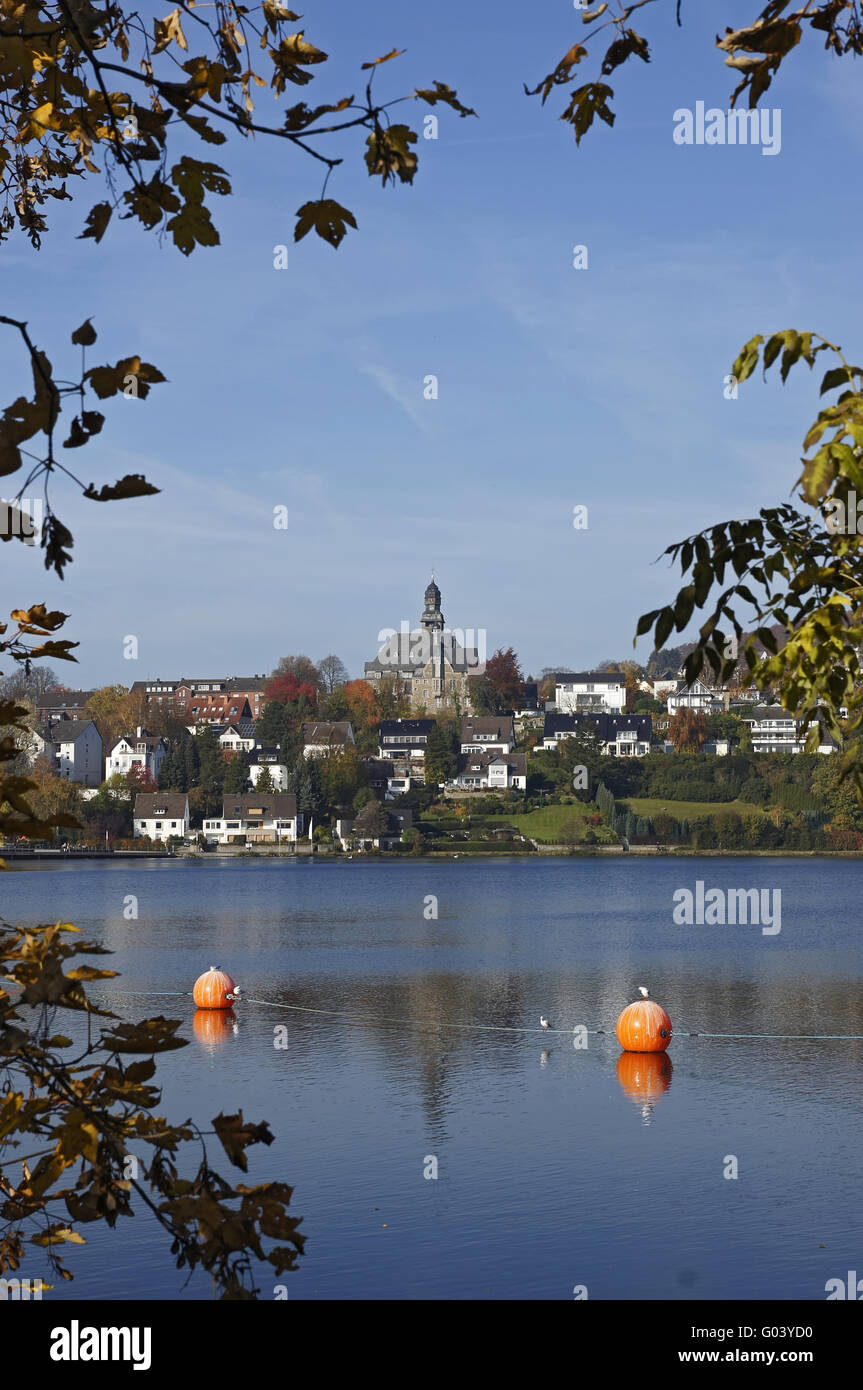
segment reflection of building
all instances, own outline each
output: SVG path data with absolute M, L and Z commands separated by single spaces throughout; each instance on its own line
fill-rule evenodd
M 470 708 L 468 677 L 481 673 L 480 657 L 476 649 L 465 645 L 456 633 L 445 628 L 440 591 L 432 579 L 425 592 L 423 612 L 418 629 L 393 633 L 380 649 L 376 658 L 365 664 L 365 678 L 375 689 L 388 677 L 409 698 L 412 712 L 434 715 L 459 709 L 464 712 Z

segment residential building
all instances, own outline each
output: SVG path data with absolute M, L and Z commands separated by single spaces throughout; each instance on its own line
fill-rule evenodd
M 607 671 L 588 671 L 577 673 L 557 673 L 555 679 L 555 704 L 558 713 L 622 712 L 626 705 L 626 680 L 624 672 L 611 670 Z
M 41 724 L 50 723 L 63 718 L 75 720 L 80 718 L 87 704 L 96 692 L 92 690 L 60 690 L 45 692 L 37 697 L 34 703 L 37 722 Z
M 102 771 L 103 756 L 101 736 L 93 720 L 63 718 L 54 722 L 41 724 L 33 732 L 29 741 L 30 757 L 40 757 L 49 761 L 57 775 L 86 787 L 98 787 L 103 780 Z
M 455 778 L 451 784 L 463 790 L 525 790 L 527 782 L 527 762 L 525 753 L 468 752 L 460 754 L 458 760 L 458 770 Z
M 355 745 L 354 733 L 349 720 L 329 722 L 310 722 L 302 724 L 303 754 L 305 758 L 319 757 Z
M 158 779 L 159 771 L 163 760 L 168 751 L 167 741 L 151 734 L 145 729 L 139 726 L 134 735 L 125 735 L 115 740 L 108 750 L 105 772 L 106 779 L 116 774 L 127 775 L 135 766 L 150 774 L 154 781 Z
M 279 748 L 258 746 L 252 751 L 249 769 L 249 777 L 255 789 L 265 769 L 269 771 L 274 790 L 281 791 L 287 786 L 288 768 L 281 760 Z
M 304 816 L 297 811 L 296 797 L 293 793 L 277 792 L 276 793 L 224 794 L 221 817 L 204 817 L 203 822 L 203 833 L 207 840 L 217 843 L 280 843 L 295 842 L 303 830 Z
M 413 812 L 409 807 L 399 811 L 387 810 L 387 828 L 378 837 L 358 837 L 355 832 L 356 817 L 340 817 L 336 819 L 334 830 L 334 842 L 343 848 L 349 848 L 354 845 L 371 843 L 375 848 L 392 849 L 400 843 L 403 830 L 409 828 L 413 822 Z
M 206 723 L 187 725 L 188 732 L 196 736 L 203 727 L 210 727 L 224 757 L 228 759 L 241 752 L 252 752 L 257 745 L 256 728 L 255 722 L 249 719 L 241 719 L 225 725 L 217 724 L 206 725 Z
M 484 664 L 474 643 L 476 635 L 472 629 L 468 634 L 446 629 L 442 611 L 440 591 L 433 578 L 425 590 L 423 611 L 418 629 L 409 630 L 406 622 L 402 631 L 392 633 L 372 661 L 365 663 L 364 676 L 373 688 L 379 688 L 382 681 L 390 677 L 398 690 L 409 698 L 411 711 L 417 714 L 437 714 L 471 709 L 469 677 L 483 673 Z
M 469 715 L 462 718 L 460 747 L 462 753 L 495 752 L 502 754 L 511 753 L 515 743 L 514 717 L 511 713 L 502 715 L 482 716 Z
M 725 692 L 723 688 L 710 686 L 698 677 L 688 685 L 681 684 L 679 688 L 668 694 L 667 707 L 670 716 L 684 708 L 704 711 L 708 713 L 722 711 L 725 707 Z
M 558 744 L 577 735 L 580 731 L 595 733 L 600 742 L 602 756 L 646 756 L 651 750 L 652 721 L 650 714 L 571 714 L 547 713 L 545 720 L 541 748 L 546 751 L 554 751 Z
M 778 705 L 759 705 L 740 717 L 743 722 L 749 725 L 751 731 L 752 751 L 756 753 L 781 752 L 797 754 L 805 751 L 806 732 L 797 717 Z M 825 755 L 836 751 L 837 743 L 824 733 L 816 751 Z M 809 728 L 816 722 L 810 721 Z
M 424 763 L 426 744 L 435 723 L 434 719 L 399 719 L 381 721 L 379 728 L 379 758 L 398 759 Z
M 183 718 L 185 722 L 228 722 L 233 719 L 245 717 L 258 718 L 268 701 L 263 689 L 270 679 L 262 674 L 252 677 L 213 677 L 189 679 L 164 680 L 159 677 L 133 682 L 131 693 L 140 693 L 145 697 L 148 708 Z
M 188 798 L 185 792 L 168 792 L 160 791 L 152 793 L 138 793 L 135 799 L 133 815 L 133 833 L 136 838 L 142 837 L 164 842 L 174 837 L 182 838 L 188 833 L 190 824 Z

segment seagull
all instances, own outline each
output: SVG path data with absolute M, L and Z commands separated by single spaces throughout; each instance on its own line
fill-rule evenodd
M 540 1016 L 540 1025 L 543 1030 L 547 1030 L 549 1027 L 549 1020 L 544 1016 Z
M 241 992 L 240 987 L 235 985 L 233 991 L 226 994 L 226 999 L 232 1002 L 240 998 Z
M 647 999 L 649 996 L 649 991 L 647 987 L 640 985 L 637 989 L 644 999 Z

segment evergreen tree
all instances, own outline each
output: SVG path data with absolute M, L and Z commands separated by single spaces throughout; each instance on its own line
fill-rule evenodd
M 178 750 L 178 758 L 182 755 L 185 779 L 185 790 L 190 790 L 198 785 L 200 774 L 200 762 L 196 739 L 189 735 Z
M 374 839 L 385 833 L 388 828 L 388 817 L 380 803 L 375 800 L 368 803 L 359 813 L 354 824 L 354 834 L 361 839 Z
M 438 785 L 454 778 L 457 771 L 458 743 L 458 733 L 454 723 L 438 721 L 433 726 L 429 734 L 425 755 L 425 782 L 429 785 Z
M 248 752 L 242 751 L 235 754 L 227 764 L 225 770 L 223 788 L 225 793 L 242 794 L 249 790 L 251 786 L 249 770 L 250 766 L 250 756 Z
M 225 765 L 218 742 L 211 726 L 207 725 L 196 736 L 197 750 L 200 768 L 198 782 L 201 794 L 200 802 L 202 811 L 206 815 L 218 814 L 224 787 Z
M 271 793 L 275 791 L 272 775 L 269 766 L 264 765 L 255 784 L 255 791 L 262 793 Z

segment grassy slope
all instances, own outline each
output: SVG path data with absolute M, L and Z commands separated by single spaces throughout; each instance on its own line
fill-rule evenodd
M 521 833 L 542 843 L 553 844 L 560 843 L 561 827 L 568 822 L 575 821 L 579 829 L 579 838 L 583 839 L 585 831 L 588 829 L 587 818 L 596 811 L 594 805 L 579 804 L 569 805 L 549 805 L 525 815 L 503 816 L 488 817 L 490 823 L 510 824 L 518 828 Z M 599 826 L 594 829 L 599 840 L 609 839 L 605 826 Z

